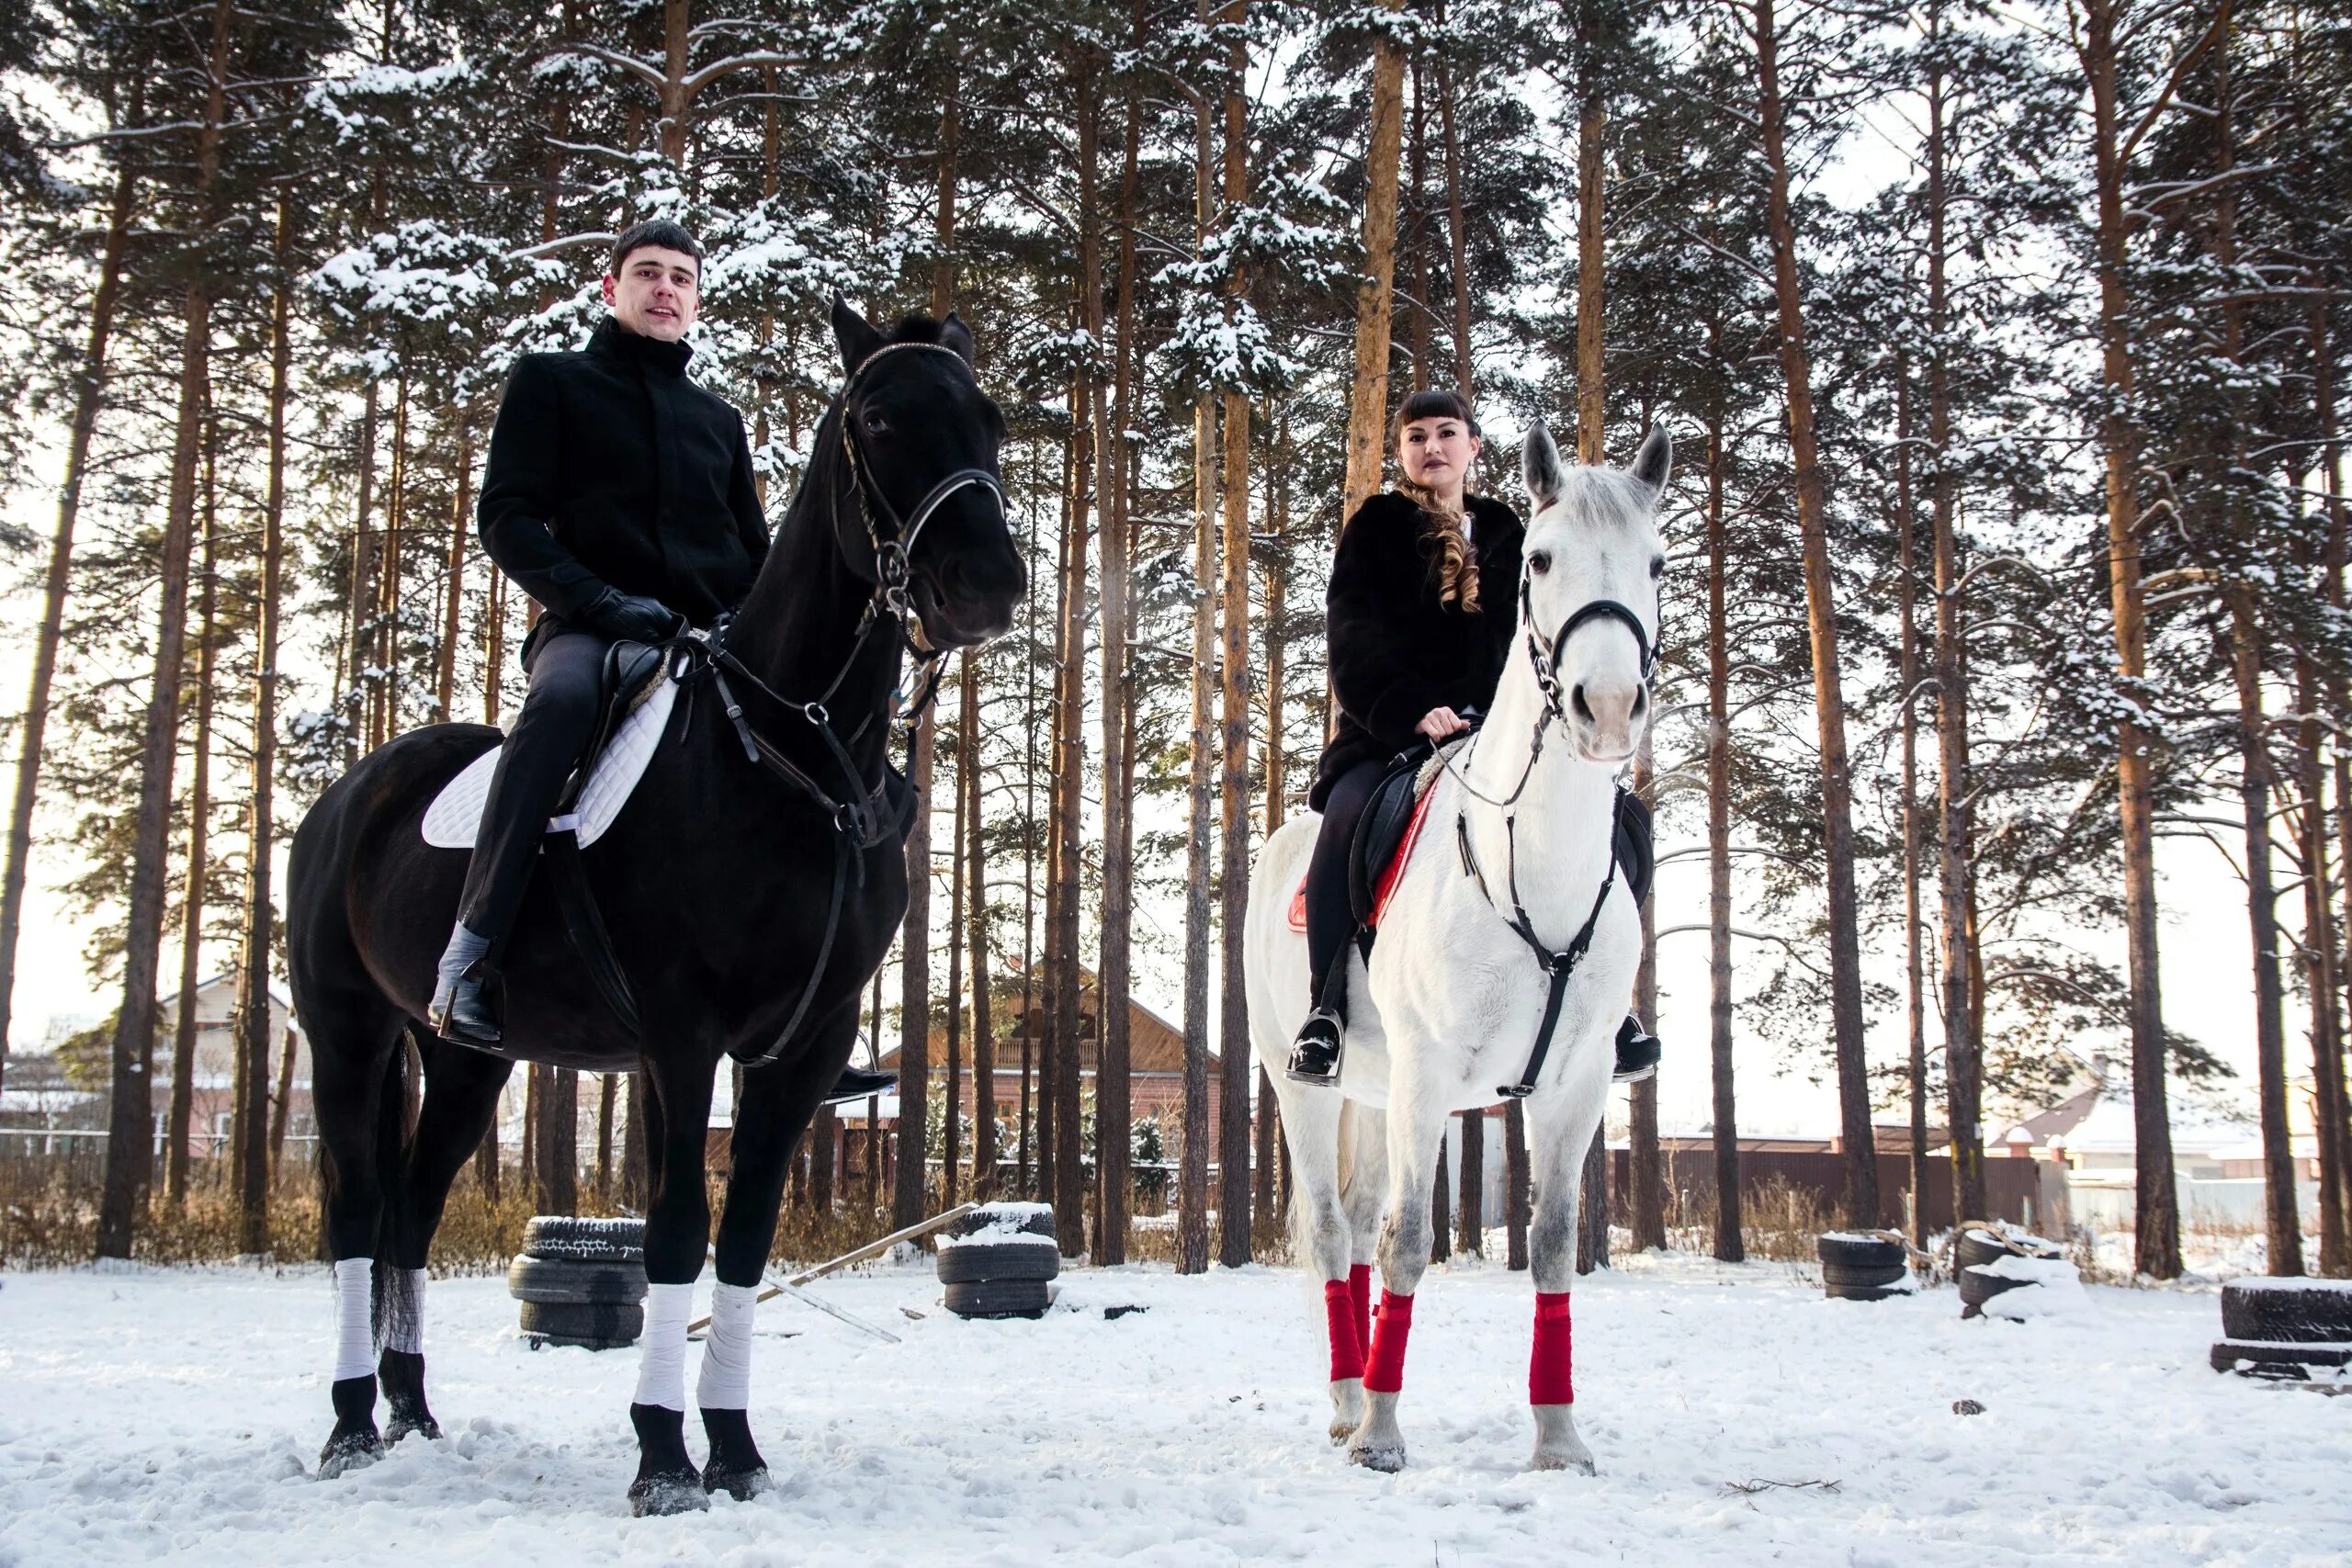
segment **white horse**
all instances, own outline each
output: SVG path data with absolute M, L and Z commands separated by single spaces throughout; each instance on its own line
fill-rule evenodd
M 1549 1002 L 1557 1025 L 1525 1102 L 1533 1192 L 1531 1257 L 1537 1297 L 1530 1380 L 1537 1469 L 1594 1469 L 1573 1418 L 1568 1307 L 1583 1159 L 1604 1113 L 1615 1043 L 1639 963 L 1638 912 L 1612 852 L 1616 783 L 1648 722 L 1664 555 L 1654 515 L 1671 464 L 1667 434 L 1653 426 L 1629 469 L 1566 465 L 1540 422 L 1525 442 L 1522 476 L 1533 512 L 1524 537 L 1519 631 L 1482 729 L 1435 783 L 1425 828 L 1386 907 L 1370 966 L 1350 947 L 1349 1026 L 1337 1089 L 1290 1082 L 1283 1067 L 1311 997 L 1305 939 L 1289 928 L 1287 908 L 1311 856 L 1320 818 L 1297 818 L 1271 836 L 1256 863 L 1245 936 L 1252 1047 L 1274 1084 L 1295 1179 L 1292 1217 L 1298 1252 L 1323 1278 L 1331 1348 L 1332 1437 L 1356 1463 L 1395 1472 L 1406 1461 L 1396 1412 L 1413 1296 L 1431 1257 L 1430 1189 L 1449 1115 L 1490 1105 L 1526 1073 Z M 1383 1288 L 1377 1328 L 1365 1346 L 1375 1232 Z

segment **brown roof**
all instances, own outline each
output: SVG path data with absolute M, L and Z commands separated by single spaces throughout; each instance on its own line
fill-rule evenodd
M 1183 1039 L 1181 1028 L 1131 998 L 1128 1006 L 1130 1069 L 1131 1073 L 1180 1075 L 1183 1069 Z M 1000 1071 L 1017 1069 L 1019 1045 L 1023 1033 L 1019 1006 L 1022 991 L 1017 965 L 1008 964 L 1009 974 L 999 978 L 991 992 L 997 1010 L 991 1019 Z M 1096 1038 L 1099 1006 L 1096 976 L 1081 966 L 1080 1036 L 1089 1045 Z M 944 1027 L 933 1026 L 928 1051 L 934 1071 L 944 1066 L 945 1037 Z M 1042 1036 L 1044 997 L 1039 994 L 1031 1010 L 1030 1028 Z M 893 1068 L 899 1052 L 895 1047 L 883 1053 L 883 1066 Z M 1083 1071 L 1092 1071 L 1092 1049 L 1082 1045 Z M 970 1041 L 967 1029 L 960 1054 L 968 1067 Z M 1207 1055 L 1213 1077 L 1220 1059 L 1213 1049 Z

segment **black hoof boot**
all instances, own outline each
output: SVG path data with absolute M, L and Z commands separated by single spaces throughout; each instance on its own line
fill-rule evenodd
M 628 1494 L 635 1517 L 675 1514 L 707 1508 L 708 1503 L 701 1477 L 687 1454 L 683 1437 L 683 1413 L 665 1406 L 632 1404 L 629 1414 L 640 1445 L 640 1466 Z
M 835 1085 L 823 1100 L 825 1104 L 845 1103 L 893 1091 L 898 1084 L 898 1074 L 869 1070 L 849 1066 L 844 1067 Z
M 703 1472 L 703 1483 L 707 1493 L 725 1492 L 739 1502 L 749 1502 L 769 1487 L 769 1472 L 752 1439 L 745 1410 L 704 1408 L 701 1414 L 710 1450 Z
M 377 1380 L 371 1375 L 335 1380 L 330 1393 L 338 1421 L 321 1453 L 319 1478 L 328 1481 L 374 1461 L 382 1455 L 383 1446 L 373 1418 Z
M 1647 1079 L 1656 1074 L 1662 1057 L 1662 1043 L 1645 1029 L 1638 1016 L 1628 1013 L 1616 1036 L 1613 1082 L 1628 1083 Z
M 457 980 L 439 982 L 428 1010 L 428 1023 L 437 1035 L 455 1043 L 481 1047 L 499 1045 L 502 1038 L 502 1023 L 489 993 L 491 988 L 488 976 L 477 965 Z
M 409 1435 L 421 1435 L 429 1440 L 438 1440 L 443 1435 L 426 1404 L 424 1386 L 424 1360 L 421 1354 L 386 1349 L 379 1359 L 379 1380 L 390 1409 L 384 1439 L 387 1445 L 395 1444 Z
M 1295 1082 L 1327 1087 L 1336 1084 L 1342 1051 L 1342 1038 L 1339 1019 L 1329 1010 L 1319 1007 L 1311 1011 L 1295 1038 L 1294 1047 L 1285 1068 L 1285 1077 Z

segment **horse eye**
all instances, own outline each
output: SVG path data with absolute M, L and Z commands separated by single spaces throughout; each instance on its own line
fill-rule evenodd
M 1546 551 L 1537 551 L 1529 558 L 1528 564 L 1530 570 L 1532 573 L 1540 575 L 1548 571 L 1552 563 L 1551 555 Z
M 1656 557 L 1650 563 L 1650 575 L 1654 581 L 1661 580 L 1666 566 L 1666 562 L 1663 557 Z
M 880 410 L 868 409 L 863 415 L 864 424 L 868 433 L 876 436 L 888 434 L 890 428 L 888 419 Z

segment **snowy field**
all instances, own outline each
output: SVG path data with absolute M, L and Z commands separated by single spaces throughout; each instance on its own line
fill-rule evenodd
M 1157 1270 L 1075 1271 L 1046 1320 L 969 1325 L 938 1311 L 936 1282 L 916 1268 L 826 1280 L 812 1289 L 904 1337 L 889 1347 L 788 1300 L 761 1307 L 752 1420 L 780 1485 L 758 1501 L 673 1519 L 628 1517 L 634 1351 L 527 1350 L 501 1279 L 435 1281 L 429 1299 L 430 1393 L 447 1440 L 403 1442 L 378 1465 L 331 1483 L 310 1478 L 328 1425 L 329 1290 L 323 1272 L 75 1272 L 9 1276 L 0 1286 L 0 1568 L 164 1562 L 262 1568 L 311 1563 L 953 1564 L 1298 1562 L 1413 1565 L 1612 1562 L 1934 1565 L 2058 1562 L 2340 1564 L 2352 1560 L 2352 1401 L 2217 1376 L 2204 1363 L 2220 1322 L 2213 1294 L 2094 1290 L 2082 1317 L 1962 1324 L 1951 1290 L 1877 1304 L 1828 1302 L 1792 1267 L 1643 1258 L 1576 1292 L 1578 1416 L 1600 1475 L 1525 1474 L 1529 1283 L 1498 1269 L 1433 1269 L 1420 1295 L 1403 1408 L 1411 1465 L 1394 1478 L 1351 1468 L 1326 1443 L 1320 1312 L 1294 1273 L 1256 1269 L 1188 1280 Z M 1100 1307 L 1132 1301 L 1149 1310 L 1106 1322 Z

